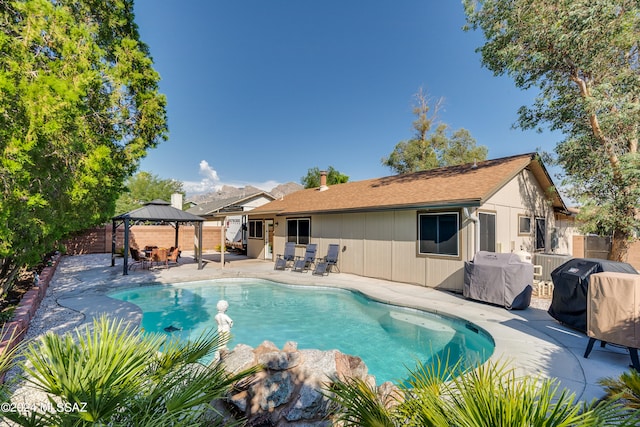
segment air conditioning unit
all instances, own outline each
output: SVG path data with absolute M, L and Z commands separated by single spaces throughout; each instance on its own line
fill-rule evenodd
M 540 280 L 545 281 L 551 281 L 551 272 L 558 267 L 563 264 L 567 261 L 573 257 L 565 254 L 555 254 L 535 253 L 534 258 L 534 264 L 542 266 L 542 272 Z

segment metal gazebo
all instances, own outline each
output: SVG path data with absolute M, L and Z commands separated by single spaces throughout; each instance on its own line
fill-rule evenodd
M 129 234 L 131 225 L 140 222 L 169 223 L 175 227 L 175 246 L 178 247 L 179 224 L 185 224 L 186 223 L 195 225 L 195 257 L 198 262 L 198 269 L 203 269 L 202 254 L 202 227 L 204 218 L 173 207 L 167 202 L 163 200 L 153 200 L 142 207 L 132 211 L 116 216 L 112 218 L 112 241 L 111 266 L 115 266 L 116 238 L 116 230 L 119 225 L 124 224 L 124 254 L 123 275 L 128 275 Z

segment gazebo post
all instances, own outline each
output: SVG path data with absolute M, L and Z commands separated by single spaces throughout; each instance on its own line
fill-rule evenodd
M 226 247 L 226 235 L 225 226 L 227 219 L 225 215 L 222 219 L 221 234 L 221 245 L 220 264 L 221 264 L 220 268 L 224 270 L 224 265 L 225 261 L 224 258 Z
M 177 248 L 178 248 L 179 244 L 179 222 L 176 221 L 175 226 L 175 242 L 174 247 Z
M 197 247 L 198 269 L 199 270 L 203 269 L 202 254 L 202 246 L 203 226 L 203 222 L 199 221 L 201 222 L 196 223 L 196 230 L 198 247 Z
M 124 222 L 124 254 L 123 271 L 123 275 L 128 275 L 128 269 L 129 247 L 129 218 L 125 217 Z
M 112 226 L 111 247 L 111 267 L 115 266 L 115 261 L 116 241 L 116 221 L 112 219 Z

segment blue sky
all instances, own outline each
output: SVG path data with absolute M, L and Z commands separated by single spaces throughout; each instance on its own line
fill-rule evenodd
M 212 191 L 219 185 L 253 185 L 268 190 L 280 182 L 299 181 L 309 168 L 332 166 L 354 181 L 394 174 L 390 169 L 381 165 L 381 158 L 389 154 L 398 142 L 412 137 L 413 97 L 421 87 L 433 99 L 445 98 L 439 119 L 454 129 L 467 128 L 478 143 L 489 147 L 489 159 L 544 149 L 551 152 L 560 135 L 513 129 L 519 106 L 531 103 L 536 92 L 521 92 L 508 77 L 497 77 L 481 66 L 479 54 L 474 51 L 484 42 L 481 33 L 462 31 L 465 20 L 462 4 L 456 0 L 136 0 L 135 13 L 142 40 L 149 45 L 156 69 L 161 74 L 160 91 L 167 96 L 169 138 L 143 160 L 140 169 L 184 182 L 188 193 Z

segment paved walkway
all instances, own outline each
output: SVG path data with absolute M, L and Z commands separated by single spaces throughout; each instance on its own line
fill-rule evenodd
M 272 262 L 225 255 L 225 269 L 220 268 L 219 255 L 204 255 L 205 265 L 201 271 L 189 256 L 183 256 L 180 265 L 168 269 L 132 270 L 129 275 L 122 276 L 122 258 L 117 259 L 116 267 L 110 267 L 110 255 L 90 255 L 63 257 L 57 270 L 46 297 L 32 324 L 27 337 L 33 337 L 47 330 L 66 332 L 105 312 L 134 322 L 140 322 L 141 314 L 137 306 L 107 297 L 106 293 L 118 289 L 152 283 L 168 283 L 228 277 L 257 277 L 292 284 L 325 286 L 357 290 L 377 300 L 403 306 L 437 312 L 465 318 L 483 328 L 493 336 L 496 346 L 492 360 L 509 362 L 518 373 L 558 378 L 563 386 L 576 393 L 578 399 L 589 400 L 602 397 L 605 391 L 596 383 L 601 377 L 616 377 L 629 368 L 630 358 L 626 349 L 608 346 L 603 349 L 597 344 L 588 359 L 582 358 L 588 339 L 585 335 L 560 325 L 543 310 L 531 307 L 518 311 L 508 311 L 503 308 L 467 300 L 460 295 L 417 286 L 341 273 L 322 277 L 288 271 L 274 271 Z

